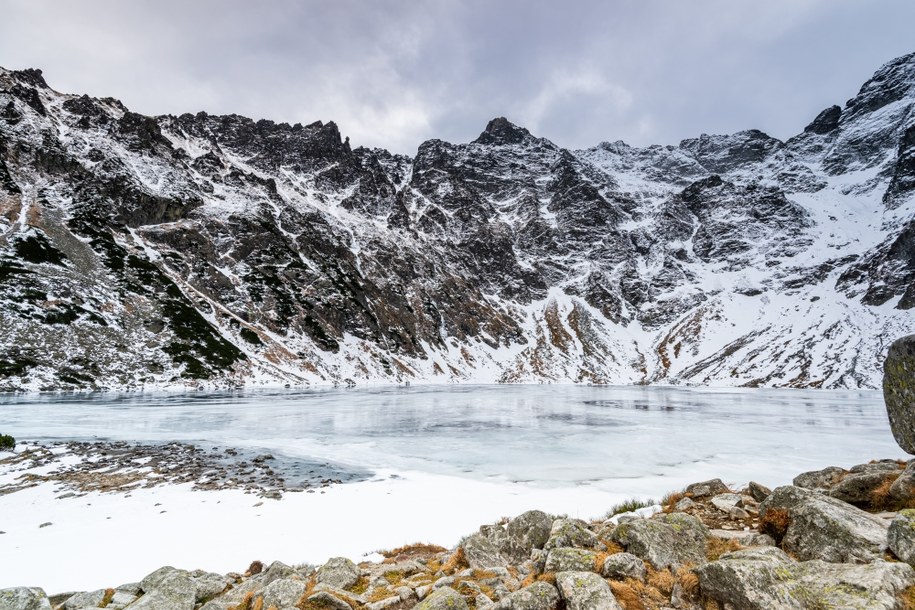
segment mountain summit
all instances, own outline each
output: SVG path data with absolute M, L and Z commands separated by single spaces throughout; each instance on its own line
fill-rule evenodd
M 47 86 L 39 70 L 0 71 L 0 391 L 219 385 L 391 382 L 573 382 L 865 388 L 878 387 L 884 348 L 893 338 L 915 332 L 915 61 L 915 53 L 883 65 L 844 106 L 829 107 L 787 142 L 755 130 L 685 139 L 677 146 L 631 147 L 622 142 L 569 151 L 499 117 L 473 143 L 424 142 L 413 159 L 379 149 L 351 148 L 334 123 L 286 124 L 231 115 L 142 116 L 115 100 L 58 93 Z

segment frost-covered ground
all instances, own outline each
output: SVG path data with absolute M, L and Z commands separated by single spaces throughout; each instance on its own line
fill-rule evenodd
M 357 559 L 372 551 L 421 540 L 450 546 L 482 524 L 532 508 L 586 518 L 603 514 L 612 504 L 633 496 L 657 498 L 688 483 L 719 476 L 731 484 L 755 480 L 770 486 L 783 484 L 802 471 L 833 465 L 847 466 L 877 458 L 905 458 L 892 439 L 879 393 L 788 390 L 698 390 L 650 387 L 540 386 L 418 387 L 312 391 L 133 395 L 7 396 L 0 399 L 0 428 L 21 440 L 102 439 L 151 443 L 177 440 L 209 448 L 235 447 L 243 451 L 270 452 L 287 465 L 298 459 L 323 460 L 354 471 L 372 471 L 369 479 L 269 500 L 237 490 L 192 491 L 189 484 L 132 490 L 129 494 L 91 494 L 67 497 L 59 485 L 47 484 L 0 496 L 1 586 L 40 585 L 50 592 L 111 586 L 134 580 L 163 565 L 219 571 L 243 571 L 252 560 L 317 563 L 337 554 Z M 0 470 L 0 487 L 23 473 Z

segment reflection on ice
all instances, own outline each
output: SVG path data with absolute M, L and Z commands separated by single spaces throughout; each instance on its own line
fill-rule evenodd
M 891 436 L 879 392 L 857 392 L 565 386 L 533 386 L 473 386 L 222 392 L 167 394 L 5 396 L 0 399 L 3 431 L 24 439 L 106 439 L 150 442 L 175 440 L 271 451 L 281 457 L 325 460 L 350 466 L 353 470 L 425 472 L 499 481 L 522 481 L 545 487 L 590 485 L 616 492 L 659 494 L 699 479 L 719 476 L 734 483 L 755 479 L 771 485 L 784 483 L 801 471 L 833 464 L 845 466 L 878 457 L 902 457 Z

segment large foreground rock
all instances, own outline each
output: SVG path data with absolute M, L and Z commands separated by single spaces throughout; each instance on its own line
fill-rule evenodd
M 598 575 L 592 572 L 561 572 L 556 575 L 556 581 L 560 594 L 566 605 L 567 610 L 623 610 L 616 600 L 608 583 Z
M 890 346 L 884 368 L 883 390 L 888 415 L 893 435 L 900 447 L 909 454 L 915 454 L 915 335 L 909 335 L 897 340 Z
M 890 550 L 901 560 L 911 565 L 915 566 L 915 510 L 911 509 L 907 509 L 899 512 L 890 525 L 888 531 L 888 545 Z
M 0 609 L 5 610 L 51 610 L 51 606 L 46 594 L 42 589 L 29 587 L 18 587 L 0 590 Z
M 573 519 L 558 519 L 553 522 L 549 537 L 544 547 L 547 550 L 555 548 L 569 547 L 580 548 L 595 548 L 599 543 L 597 536 L 589 530 L 584 522 Z
M 915 570 L 906 564 L 890 563 L 880 560 L 867 565 L 835 564 L 822 561 L 795 562 L 782 551 L 774 547 L 760 547 L 725 554 L 718 560 L 700 567 L 696 570 L 703 594 L 738 610 L 801 610 L 813 608 L 840 608 L 844 610 L 893 610 L 898 607 L 897 597 L 902 591 L 915 583 Z
M 700 565 L 706 562 L 706 552 L 709 530 L 695 517 L 682 513 L 670 513 L 657 519 L 635 520 L 624 523 L 615 529 L 612 535 L 612 539 L 625 547 L 628 552 L 652 564 L 659 569 L 676 568 L 687 563 Z
M 316 582 L 325 584 L 336 588 L 343 589 L 349 588 L 358 582 L 360 575 L 360 570 L 352 561 L 347 558 L 341 557 L 336 557 L 331 559 L 317 570 L 316 577 Z
M 159 569 L 145 577 L 140 583 L 140 587 L 144 594 L 140 599 L 130 605 L 131 610 L 194 610 L 197 594 L 197 589 L 189 572 L 168 566 Z
M 551 516 L 539 510 L 532 510 L 524 513 L 513 519 L 507 524 L 505 541 L 501 548 L 502 554 L 518 563 L 529 558 L 532 550 L 543 548 L 550 536 L 553 520 Z
M 558 606 L 560 599 L 559 593 L 555 587 L 545 582 L 535 582 L 529 586 L 510 594 L 491 607 L 492 610 L 553 610 Z
M 866 563 L 881 558 L 887 547 L 887 524 L 879 518 L 840 500 L 812 491 L 793 486 L 784 486 L 776 489 L 760 506 L 760 514 L 764 522 L 771 517 L 770 511 L 787 511 L 789 523 L 782 542 L 783 548 L 802 560 L 819 559 L 830 562 Z
M 468 607 L 466 602 L 460 594 L 452 588 L 446 586 L 438 589 L 416 606 L 415 610 L 467 610 Z

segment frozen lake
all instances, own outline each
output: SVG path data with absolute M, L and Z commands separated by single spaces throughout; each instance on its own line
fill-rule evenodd
M 38 584 L 50 592 L 109 587 L 137 580 L 163 565 L 220 572 L 243 571 L 251 560 L 321 563 L 338 554 L 357 560 L 375 550 L 421 541 L 451 546 L 481 525 L 534 508 L 581 518 L 599 517 L 612 505 L 630 497 L 655 498 L 693 482 L 718 477 L 734 485 L 756 480 L 770 486 L 789 483 L 797 473 L 830 465 L 849 466 L 876 458 L 906 458 L 892 439 L 880 393 L 778 390 L 732 390 L 547 385 L 539 386 L 470 386 L 225 392 L 219 393 L 0 397 L 0 431 L 22 440 L 124 440 L 144 443 L 178 441 L 271 454 L 294 476 L 296 463 L 330 463 L 352 474 L 351 482 L 311 493 L 287 493 L 281 501 L 261 499 L 238 490 L 195 492 L 187 485 L 68 497 L 49 483 L 0 497 L 0 548 L 16 561 L 0 561 L 0 587 Z M 0 484 L 13 482 L 17 474 L 0 470 Z
M 716 476 L 736 484 L 754 479 L 769 485 L 784 484 L 801 471 L 832 465 L 847 466 L 874 458 L 905 456 L 892 439 L 880 392 L 706 389 L 542 385 L 534 386 L 469 386 L 226 392 L 214 393 L 0 397 L 0 430 L 25 440 L 96 439 L 153 442 L 177 441 L 271 452 L 279 456 L 332 461 L 356 473 L 410 471 L 547 487 L 591 486 L 617 493 L 659 495 L 693 481 Z

